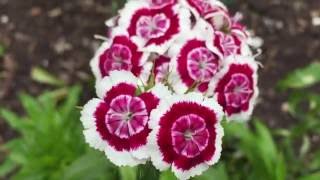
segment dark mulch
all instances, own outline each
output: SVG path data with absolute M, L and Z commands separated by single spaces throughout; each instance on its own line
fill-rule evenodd
M 1 73 L 0 80 L 0 101 L 1 107 L 7 107 L 21 113 L 21 108 L 18 101 L 17 94 L 22 91 L 37 95 L 42 91 L 51 88 L 39 84 L 31 80 L 30 75 L 31 67 L 38 66 L 43 67 L 69 84 L 81 83 L 85 85 L 84 98 L 86 100 L 93 95 L 87 84 L 91 76 L 88 63 L 100 41 L 93 40 L 93 34 L 104 34 L 104 20 L 111 15 L 110 1 L 101 0 L 5 0 L 0 0 L 0 42 L 8 48 L 5 57 L 1 59 L 0 69 Z M 255 111 L 255 116 L 259 117 L 265 121 L 272 127 L 287 127 L 295 121 L 283 112 L 283 105 L 288 95 L 279 92 L 274 88 L 278 80 L 294 69 L 306 65 L 320 56 L 320 26 L 313 26 L 311 22 L 312 15 L 320 14 L 320 0 L 314 0 L 245 0 L 236 0 L 230 5 L 231 9 L 240 11 L 244 13 L 246 24 L 264 39 L 263 54 L 259 59 L 265 67 L 260 72 L 259 83 L 261 93 L 260 102 Z M 13 136 L 13 133 L 0 118 L 0 142 Z

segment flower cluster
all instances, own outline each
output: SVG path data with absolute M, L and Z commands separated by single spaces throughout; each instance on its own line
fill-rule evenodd
M 258 65 L 253 56 L 249 44 L 250 36 L 245 27 L 238 21 L 242 18 L 238 14 L 231 16 L 224 4 L 217 0 L 129 0 L 123 9 L 119 10 L 119 15 L 107 21 L 108 32 L 106 40 L 97 51 L 90 64 L 96 79 L 96 92 L 98 97 L 89 101 L 84 107 L 81 113 L 81 120 L 84 127 L 85 140 L 92 147 L 105 152 L 110 161 L 119 166 L 134 166 L 145 163 L 150 160 L 155 167 L 162 171 L 170 168 L 179 179 L 188 179 L 193 176 L 199 175 L 220 159 L 223 130 L 221 122 L 224 117 L 229 121 L 245 121 L 250 118 L 258 95 L 257 80 Z

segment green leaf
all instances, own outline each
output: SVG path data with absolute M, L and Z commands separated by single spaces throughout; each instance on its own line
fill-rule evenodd
M 2 176 L 3 177 L 14 170 L 15 167 L 16 169 L 16 163 L 15 163 L 10 159 L 6 159 L 5 162 L 3 162 L 0 166 L 0 180 Z
M 320 64 L 319 62 L 315 62 L 302 69 L 299 69 L 291 73 L 284 79 L 279 82 L 278 87 L 283 91 L 290 88 L 295 89 L 306 88 L 316 84 L 320 82 Z
M 193 178 L 193 180 L 210 180 L 214 179 L 223 180 L 229 180 L 228 173 L 225 164 L 222 162 L 218 162 L 218 164 L 211 167 L 204 173 L 200 176 Z
M 121 180 L 136 180 L 137 176 L 136 169 L 137 171 L 136 167 L 131 167 L 126 166 L 122 167 L 119 167 L 120 177 Z
M 106 158 L 104 154 L 91 151 L 89 151 L 89 152 L 80 157 L 76 160 L 68 167 L 64 170 L 63 180 L 64 179 L 70 180 L 74 180 L 99 179 L 116 179 L 117 175 L 115 168 Z
M 27 124 L 28 123 L 17 116 L 17 115 L 10 111 L 3 109 L 1 109 L 0 112 L 1 117 L 5 118 L 4 119 L 10 126 L 11 127 L 21 132 L 22 132 L 30 128 L 31 127 Z
M 160 175 L 160 176 L 159 180 L 177 180 L 176 176 L 175 176 L 171 170 L 165 170 L 167 171 L 163 171 Z
M 47 84 L 47 85 L 60 86 L 64 86 L 65 84 L 64 82 L 48 72 L 46 70 L 39 67 L 33 67 L 31 71 L 31 78 L 36 81 L 40 83 Z
M 149 179 L 158 180 L 160 175 L 160 172 L 153 166 L 151 162 L 147 162 L 146 164 L 140 165 L 138 166 L 137 175 L 138 175 L 137 180 L 142 180 Z
M 320 178 L 320 171 L 314 173 L 301 177 L 297 179 L 299 180 L 319 180 Z
M 76 109 L 77 104 L 79 100 L 81 89 L 79 86 L 75 86 L 69 89 L 69 93 L 67 98 L 64 103 L 61 107 L 61 113 L 63 117 L 68 117 L 72 111 Z

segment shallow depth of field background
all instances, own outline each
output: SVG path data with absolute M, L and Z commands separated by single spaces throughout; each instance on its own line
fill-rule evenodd
M 160 174 L 151 168 L 149 175 L 139 167 L 135 169 L 118 169 L 107 162 L 103 155 L 89 149 L 83 141 L 77 106 L 81 106 L 89 99 L 94 97 L 93 78 L 89 68 L 89 61 L 101 41 L 93 39 L 94 34 L 105 35 L 104 21 L 123 5 L 121 0 L 0 0 L 0 173 L 0 179 L 109 179 L 147 179 L 154 176 L 164 179 L 174 178 L 169 174 Z M 264 40 L 263 54 L 257 58 L 263 66 L 259 73 L 259 86 L 261 93 L 259 101 L 248 127 L 236 124 L 227 127 L 228 134 L 225 139 L 224 149 L 220 163 L 205 175 L 194 179 L 209 179 L 215 176 L 218 179 L 283 179 L 320 180 L 320 32 L 320 0 L 224 0 L 232 12 L 241 11 L 244 16 L 244 23 Z M 51 105 L 42 105 L 50 101 Z M 15 137 L 18 141 L 11 143 Z M 40 97 L 45 92 L 50 92 Z M 69 96 L 69 101 L 65 101 Z

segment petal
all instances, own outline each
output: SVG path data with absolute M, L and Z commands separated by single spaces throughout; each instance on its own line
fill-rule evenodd
M 187 170 L 177 167 L 175 163 L 174 163 L 172 167 L 172 170 L 177 177 L 177 178 L 181 180 L 185 180 L 190 179 L 190 178 L 195 176 L 200 175 L 210 167 L 205 163 L 202 163 L 195 166 L 190 169 Z
M 85 141 L 92 147 L 99 150 L 103 151 L 107 145 L 107 144 L 102 138 L 97 130 L 96 119 L 96 111 L 98 111 L 98 107 L 100 106 L 104 106 L 104 102 L 102 100 L 98 99 L 92 99 L 84 106 L 82 112 L 81 110 L 81 115 L 80 119 L 85 129 L 83 132 L 85 137 Z
M 102 73 L 101 73 L 99 64 L 100 62 L 100 58 L 101 54 L 102 54 L 110 47 L 112 42 L 109 40 L 102 43 L 102 44 L 98 49 L 95 54 L 93 58 L 91 59 L 90 64 L 91 69 L 94 75 L 97 79 L 101 79 L 102 77 Z
M 146 159 L 140 160 L 132 156 L 131 152 L 125 151 L 118 151 L 113 148 L 109 146 L 107 146 L 106 150 L 105 148 L 105 153 L 108 159 L 113 163 L 118 166 L 132 166 L 130 167 L 136 166 L 140 164 L 144 164 L 146 163 Z

